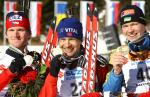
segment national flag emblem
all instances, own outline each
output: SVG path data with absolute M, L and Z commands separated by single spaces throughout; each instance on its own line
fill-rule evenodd
M 73 35 L 73 33 L 71 32 L 67 32 L 67 36 L 72 37 Z
M 32 35 L 32 37 L 35 37 L 40 36 L 41 30 L 41 22 L 42 8 L 42 2 L 40 1 L 31 1 L 30 6 L 29 16 L 31 29 Z
M 61 20 L 62 19 L 66 17 L 66 10 L 68 3 L 69 2 L 63 1 L 55 1 L 54 4 L 55 2 L 55 6 L 54 11 L 55 15 L 57 18 L 56 25 L 58 25 L 58 24 Z

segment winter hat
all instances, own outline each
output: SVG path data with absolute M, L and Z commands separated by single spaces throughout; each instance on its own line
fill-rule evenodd
M 82 26 L 82 25 L 80 21 L 79 20 L 79 19 L 72 17 L 70 18 L 65 18 L 61 20 L 57 27 L 58 37 L 58 39 L 66 37 L 72 37 L 78 39 L 82 41 L 83 40 L 83 36 L 82 29 L 83 31 Z
M 121 26 L 122 25 L 129 22 L 138 22 L 142 24 L 146 25 L 145 15 L 144 14 L 140 8 L 138 6 L 134 5 L 127 5 L 121 10 L 119 18 L 120 22 Z
M 14 12 L 9 12 L 6 17 L 6 30 L 12 27 L 23 27 L 28 30 L 30 30 L 30 23 L 28 17 L 24 12 L 20 11 L 12 11 Z

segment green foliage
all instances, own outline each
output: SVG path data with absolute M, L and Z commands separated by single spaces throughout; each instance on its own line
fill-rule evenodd
M 43 86 L 46 76 L 46 69 L 47 69 L 45 64 L 41 64 L 43 65 L 38 65 L 37 70 L 38 72 L 35 80 L 33 81 L 34 80 L 29 80 L 29 82 L 27 83 L 23 83 L 23 81 L 22 81 L 17 78 L 16 79 L 15 81 L 9 84 L 9 91 L 8 93 L 9 97 L 38 97 L 38 95 L 42 86 Z M 29 75 L 25 77 L 27 78 L 25 79 L 28 79 Z

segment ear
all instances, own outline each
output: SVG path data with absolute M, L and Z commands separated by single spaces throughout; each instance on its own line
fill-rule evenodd
M 7 30 L 5 33 L 5 38 L 8 38 L 7 34 Z
M 31 38 L 31 32 L 27 32 L 28 40 L 32 39 Z

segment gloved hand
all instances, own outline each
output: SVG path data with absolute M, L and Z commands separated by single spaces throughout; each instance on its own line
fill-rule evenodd
M 19 73 L 23 68 L 26 64 L 25 60 L 23 58 L 20 58 L 12 60 L 11 65 L 10 63 L 9 70 L 13 73 Z
M 86 59 L 84 55 L 81 55 L 78 60 L 78 67 L 79 65 L 82 69 L 84 67 L 87 60 Z
M 33 62 L 37 62 L 41 60 L 41 55 L 37 52 L 35 51 L 31 51 L 27 53 L 27 55 L 31 55 L 33 58 Z
M 61 55 L 57 55 L 54 57 L 53 58 L 50 63 L 50 74 L 55 77 L 58 77 L 58 74 L 60 70 L 60 68 L 64 68 L 64 67 L 61 63 L 61 58 L 60 60 Z
M 91 92 L 93 93 L 88 93 L 81 96 L 82 97 L 102 97 L 102 95 L 100 93 L 96 92 Z
M 39 65 L 41 58 L 41 56 L 38 52 L 34 51 L 30 51 L 30 53 L 29 51 L 25 57 L 24 55 L 25 62 L 26 60 L 27 66 L 29 66 L 33 68 L 31 69 L 36 69 L 40 64 Z

